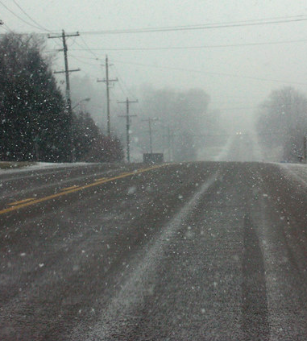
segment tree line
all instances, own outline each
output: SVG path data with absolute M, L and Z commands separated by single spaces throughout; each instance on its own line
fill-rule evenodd
M 193 161 L 202 158 L 201 152 L 209 146 L 222 144 L 226 141 L 217 141 L 217 136 L 222 130 L 219 113 L 210 109 L 210 97 L 202 88 L 196 88 L 179 90 L 175 88 L 168 87 L 160 89 L 155 88 L 150 85 L 145 85 L 138 94 L 139 104 L 133 107 L 132 112 L 138 115 L 133 118 L 131 126 L 131 136 L 132 152 L 139 154 L 150 152 L 152 146 L 153 152 L 163 152 L 166 160 L 170 160 L 178 162 L 185 161 Z M 123 127 L 123 121 L 119 117 L 116 122 L 116 127 Z M 118 130 L 120 136 L 125 136 L 124 130 Z M 151 137 L 149 129 L 149 119 L 152 119 L 151 126 Z M 120 112 L 116 114 L 119 116 Z
M 109 137 L 105 136 L 88 113 L 73 113 L 72 119 L 67 109 L 66 102 L 51 69 L 51 60 L 43 55 L 45 44 L 43 40 L 33 35 L 21 35 L 10 33 L 3 36 L 0 41 L 0 122 L 1 126 L 0 133 L 0 161 L 29 161 L 62 162 L 70 161 L 73 152 L 77 161 L 108 162 L 123 160 L 123 150 L 120 141 L 115 137 Z
M 258 108 L 257 130 L 261 142 L 268 154 L 274 158 L 278 157 L 281 160 L 274 160 L 277 161 L 297 162 L 303 158 L 304 141 L 307 131 L 307 96 L 303 93 L 291 87 L 285 87 L 273 91 L 263 103 Z

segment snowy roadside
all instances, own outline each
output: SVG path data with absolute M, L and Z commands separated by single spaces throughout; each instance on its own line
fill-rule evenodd
M 13 165 L 15 164 L 19 164 L 16 162 L 12 162 L 12 164 L 11 168 L 3 168 L 2 169 L 1 164 L 7 164 L 7 162 L 0 162 L 0 175 L 3 174 L 12 174 L 16 173 L 32 171 L 45 169 L 60 168 L 65 168 L 69 167 L 69 168 L 78 166 L 83 165 L 89 165 L 93 163 L 77 162 L 79 163 L 56 163 L 38 162 L 26 164 L 20 167 L 20 165 L 16 166 Z M 18 167 L 20 168 L 15 168 Z
M 285 171 L 283 172 L 287 174 L 286 175 L 298 181 L 302 184 L 307 188 L 307 164 L 277 164 Z

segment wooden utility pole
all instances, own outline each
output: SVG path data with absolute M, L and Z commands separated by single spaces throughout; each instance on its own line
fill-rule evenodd
M 150 152 L 152 155 L 153 151 L 153 144 L 152 131 L 152 127 L 151 123 L 158 120 L 158 118 L 149 118 L 144 120 L 142 120 L 148 122 L 149 128 L 148 133 L 149 131 L 149 136 Z
M 304 135 L 303 144 L 304 142 L 303 149 L 303 163 L 307 163 L 307 159 L 306 161 L 307 157 L 307 137 L 305 136 Z
M 170 127 L 168 125 L 167 130 L 167 136 L 168 146 L 169 162 L 172 160 L 172 153 L 173 155 L 172 148 L 172 141 L 173 137 L 171 133 Z
M 129 101 L 128 97 L 126 100 L 127 101 L 119 101 L 117 102 L 122 104 L 125 103 L 126 105 L 126 115 L 122 115 L 119 117 L 125 117 L 126 119 L 126 130 L 127 148 L 127 160 L 129 164 L 130 162 L 130 123 L 131 123 L 130 119 L 131 117 L 135 117 L 138 115 L 130 115 L 129 110 L 129 105 L 132 103 L 138 103 L 138 101 Z
M 110 113 L 110 96 L 109 91 L 110 87 L 110 83 L 117 82 L 118 80 L 118 78 L 114 79 L 109 79 L 109 71 L 108 56 L 106 56 L 105 64 L 106 72 L 106 78 L 102 80 L 98 79 L 97 78 L 97 82 L 102 82 L 106 83 L 106 88 L 107 106 L 107 129 L 108 135 L 110 138 L 111 134 L 111 130 Z
M 168 154 L 168 160 L 169 162 L 172 161 L 174 152 L 173 140 L 174 138 L 174 133 L 171 129 L 170 126 L 165 126 L 166 132 L 167 133 L 162 136 L 166 138 L 166 139 Z
M 78 69 L 69 70 L 68 61 L 68 54 L 67 56 L 68 48 L 66 42 L 66 38 L 69 37 L 79 36 L 79 33 L 71 34 L 67 35 L 64 30 L 62 30 L 62 34 L 54 36 L 48 35 L 48 39 L 62 38 L 63 45 L 64 59 L 65 70 L 61 71 L 56 71 L 53 73 L 57 74 L 61 73 L 65 73 L 66 81 L 66 108 L 68 113 L 70 124 L 70 132 L 71 154 L 71 162 L 75 162 L 75 158 L 74 143 L 73 138 L 72 123 L 73 117 L 71 101 L 70 84 L 69 73 L 72 72 L 80 71 L 79 67 Z

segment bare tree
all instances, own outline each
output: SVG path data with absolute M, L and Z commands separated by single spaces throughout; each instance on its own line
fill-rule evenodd
M 291 87 L 286 87 L 281 89 L 273 91 L 265 102 L 264 102 L 259 106 L 257 128 L 261 141 L 266 148 L 273 148 L 278 146 L 282 147 L 283 155 L 283 159 L 290 161 L 297 161 L 302 154 L 303 144 L 303 138 L 307 133 L 307 96 Z

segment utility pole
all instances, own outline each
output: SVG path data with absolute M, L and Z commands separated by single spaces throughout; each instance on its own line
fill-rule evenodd
M 57 74 L 61 73 L 65 73 L 66 79 L 66 108 L 69 116 L 70 126 L 70 132 L 71 154 L 71 162 L 75 162 L 75 154 L 74 147 L 73 134 L 72 127 L 73 115 L 71 101 L 70 84 L 69 73 L 71 72 L 75 72 L 80 71 L 79 67 L 78 69 L 69 70 L 68 61 L 68 55 L 67 57 L 68 48 L 66 42 L 66 38 L 68 37 L 72 37 L 79 36 L 78 32 L 74 34 L 70 34 L 66 35 L 64 30 L 62 30 L 62 34 L 54 36 L 48 35 L 48 38 L 51 39 L 62 38 L 63 46 L 63 50 L 59 50 L 64 52 L 64 58 L 65 70 L 61 71 L 56 71 L 53 73 Z
M 169 125 L 167 128 L 167 136 L 168 146 L 169 162 L 172 160 L 172 150 L 171 145 L 172 137 Z
M 114 79 L 109 79 L 109 71 L 108 56 L 106 56 L 105 64 L 106 72 L 106 78 L 102 80 L 98 79 L 97 78 L 97 82 L 104 82 L 106 85 L 107 106 L 107 129 L 108 135 L 110 138 L 111 134 L 111 130 L 110 113 L 110 96 L 109 91 L 110 87 L 110 83 L 117 82 L 118 80 L 118 78 Z
M 303 144 L 304 142 L 303 149 L 303 163 L 307 163 L 307 159 L 306 161 L 307 155 L 307 137 L 305 136 L 304 135 Z
M 129 101 L 128 97 L 126 100 L 127 101 L 119 101 L 117 102 L 122 104 L 125 103 L 126 105 L 126 115 L 122 115 L 119 117 L 125 117 L 126 119 L 126 130 L 127 148 L 127 160 L 129 164 L 130 162 L 130 118 L 133 117 L 138 116 L 136 115 L 130 115 L 129 110 L 129 105 L 132 103 L 138 103 L 138 101 Z
M 171 130 L 169 126 L 165 126 L 166 130 L 166 134 L 162 136 L 166 137 L 167 141 L 168 159 L 169 162 L 172 161 L 173 156 L 174 152 L 173 143 L 174 134 L 172 130 Z
M 149 134 L 150 150 L 151 155 L 153 152 L 153 145 L 152 132 L 152 128 L 151 124 L 153 121 L 157 121 L 159 119 L 157 118 L 149 118 L 144 120 L 142 120 L 148 122 L 149 128 Z

